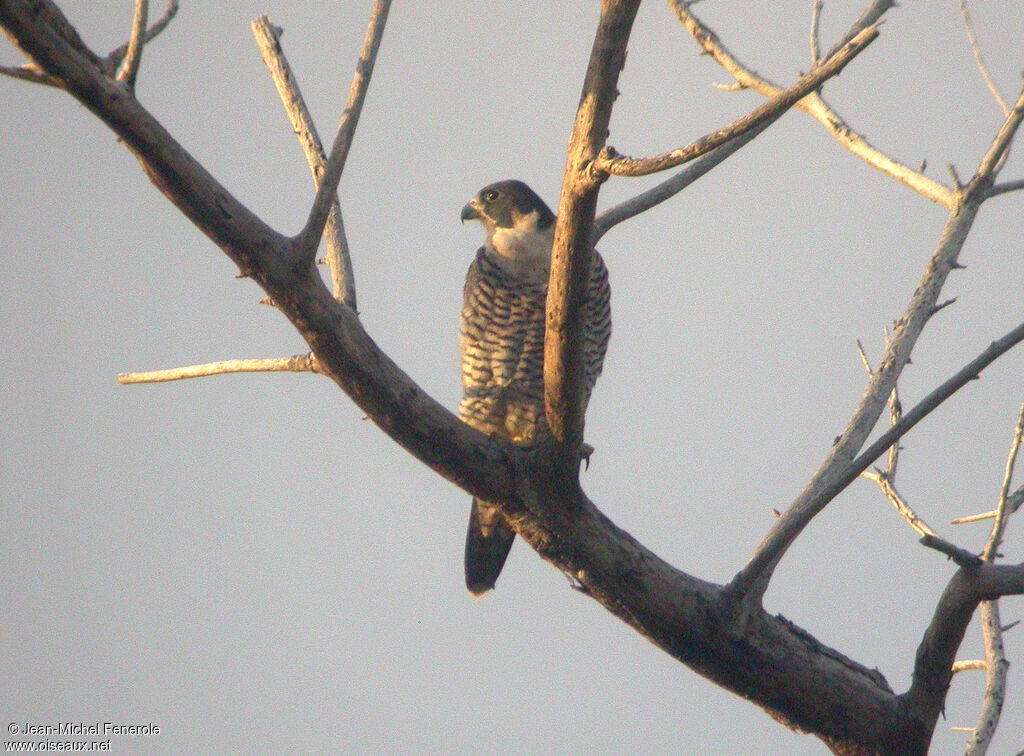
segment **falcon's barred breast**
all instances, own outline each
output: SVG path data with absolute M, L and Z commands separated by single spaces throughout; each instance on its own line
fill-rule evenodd
M 465 282 L 460 334 L 463 397 L 459 410 L 460 419 L 485 433 L 503 436 L 520 445 L 534 444 L 544 421 L 543 361 L 546 299 L 555 219 L 553 213 L 529 187 L 518 181 L 504 181 L 484 187 L 462 211 L 462 220 L 479 219 L 487 231 L 487 240 L 470 266 Z M 495 506 L 474 499 L 467 536 L 465 562 L 467 588 L 476 595 L 492 589 L 516 535 Z M 584 411 L 602 366 L 611 331 L 609 274 L 600 255 L 594 251 L 584 313 L 584 350 L 585 374 Z

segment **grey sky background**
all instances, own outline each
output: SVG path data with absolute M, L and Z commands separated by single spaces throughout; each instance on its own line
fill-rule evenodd
M 311 375 L 244 375 L 119 388 L 116 373 L 240 357 L 286 356 L 306 345 L 249 281 L 154 189 L 110 131 L 62 92 L 2 78 L 0 85 L 0 331 L 2 335 L 0 701 L 3 723 L 74 721 L 158 724 L 159 736 L 114 737 L 114 753 L 822 754 L 824 747 L 693 674 L 588 600 L 519 542 L 494 593 L 474 601 L 462 586 L 462 547 L 470 498 L 403 453 L 330 382 Z M 705 579 L 724 582 L 743 565 L 774 518 L 802 488 L 857 404 L 865 379 L 854 340 L 877 362 L 886 325 L 902 313 L 940 234 L 944 212 L 845 153 L 812 119 L 795 112 L 681 196 L 608 234 L 600 245 L 612 275 L 614 334 L 587 420 L 587 439 L 597 448 L 583 486 L 607 515 L 672 563 Z M 521 177 L 555 207 L 569 132 L 596 19 L 596 2 L 395 3 L 341 191 L 364 325 L 380 345 L 427 391 L 454 410 L 459 396 L 456 337 L 462 279 L 483 232 L 458 222 L 459 209 L 482 184 Z M 300 227 L 313 194 L 308 171 L 248 30 L 260 12 L 285 29 L 284 45 L 325 141 L 338 122 L 371 3 L 184 2 L 175 24 L 144 52 L 138 97 L 215 176 L 268 222 L 289 234 Z M 817 519 L 781 564 L 766 605 L 906 689 L 916 647 L 953 567 L 924 547 L 872 484 L 860 480 Z M 955 2 L 909 2 L 889 14 L 880 39 L 824 90 L 827 99 L 877 146 L 947 182 L 947 162 L 969 177 L 1002 119 L 974 64 Z M 929 523 L 967 548 L 981 549 L 988 525 L 951 527 L 950 518 L 993 508 L 1024 384 L 1024 350 L 1005 356 L 904 440 L 899 488 Z M 713 90 L 729 77 L 703 56 L 663 2 L 641 7 L 609 139 L 622 153 L 651 155 L 690 141 L 761 103 L 757 95 Z M 1021 193 L 986 204 L 945 293 L 959 299 L 931 322 L 899 387 L 908 407 L 1022 319 Z M 781 83 L 807 69 L 810 2 L 707 2 L 698 11 L 745 62 Z M 1001 0 L 971 6 L 985 55 L 1007 99 L 1015 98 L 1024 61 L 1024 6 Z M 104 53 L 126 40 L 131 2 L 67 0 L 60 5 L 94 49 Z M 957 675 L 932 751 L 959 753 L 980 704 L 984 673 Z M 1007 634 L 1011 692 L 994 753 L 1024 749 L 1024 630 Z M 823 47 L 829 47 L 866 3 L 830 0 L 822 18 Z M 604 208 L 651 182 L 613 178 L 601 193 Z M 1002 552 L 1012 561 L 1024 559 L 1024 523 L 1014 521 Z M 1021 619 L 1024 603 L 1012 598 L 1002 604 L 1004 622 Z M 976 626 L 963 644 L 962 659 L 981 654 Z M 1020 148 L 1002 177 L 1024 177 Z M 22 62 L 5 42 L 0 63 Z

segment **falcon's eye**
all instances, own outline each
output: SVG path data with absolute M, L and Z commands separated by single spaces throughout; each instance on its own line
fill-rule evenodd
M 493 202 L 495 200 L 499 197 L 499 192 L 495 190 L 488 190 L 484 195 L 485 200 L 489 202 Z

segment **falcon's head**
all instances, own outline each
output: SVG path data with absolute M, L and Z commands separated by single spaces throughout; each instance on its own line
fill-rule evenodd
M 507 261 L 517 263 L 542 264 L 545 268 L 549 260 L 553 240 L 555 216 L 539 196 L 523 182 L 516 180 L 505 180 L 488 185 L 479 191 L 462 210 L 460 220 L 479 220 L 487 231 L 486 251 L 497 255 Z

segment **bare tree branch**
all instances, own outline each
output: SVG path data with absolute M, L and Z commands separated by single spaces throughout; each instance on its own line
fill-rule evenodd
M 991 198 L 999 195 L 1024 189 L 1024 179 L 1021 179 L 994 185 L 987 191 L 987 197 Z
M 1000 547 L 1010 511 L 1008 507 L 1009 503 L 1009 490 L 1012 483 L 1014 468 L 1024 432 L 1024 406 L 1022 404 L 1018 417 L 1005 468 L 1004 477 L 1001 487 L 993 527 L 982 555 L 984 560 L 990 562 L 994 561 Z
M 122 66 L 115 79 L 122 82 L 131 90 L 134 89 L 144 47 L 148 16 L 148 0 L 135 0 L 133 22 L 127 50 Z
M 1008 495 L 1005 511 L 1009 514 L 1015 513 L 1024 503 L 1024 483 L 1012 493 Z M 966 524 L 995 518 L 997 514 L 997 510 L 993 510 L 988 512 L 957 518 L 951 521 L 951 524 Z
M 1024 86 L 1021 91 L 1016 101 L 1006 117 L 1000 129 L 982 160 L 971 182 L 971 190 L 983 193 L 987 193 L 1008 156 L 1011 145 L 1024 116 Z
M 938 246 L 906 311 L 895 326 L 879 367 L 869 382 L 861 401 L 850 422 L 808 485 L 775 524 L 748 563 L 729 584 L 728 592 L 759 602 L 776 563 L 811 519 L 883 452 L 903 434 L 894 432 L 897 428 L 906 427 L 912 413 L 906 415 L 882 437 L 892 439 L 861 467 L 854 458 L 874 427 L 919 337 L 931 316 L 942 287 L 954 264 L 979 207 L 979 200 L 974 199 L 961 203 L 958 210 L 950 215 Z M 1021 331 L 1017 339 L 1024 338 L 1024 324 L 1013 332 Z
M 600 17 L 573 129 L 570 136 L 553 246 L 546 310 L 544 374 L 546 418 L 555 440 L 560 444 L 562 463 L 577 471 L 583 440 L 584 419 L 581 403 L 584 382 L 583 347 L 583 312 L 592 256 L 591 236 L 600 184 L 605 177 L 593 172 L 592 167 L 606 140 L 619 74 L 625 61 L 626 47 L 640 0 L 603 0 Z
M 978 555 L 972 553 L 944 539 L 921 518 L 898 492 L 889 474 L 876 469 L 876 471 L 861 473 L 864 477 L 877 483 L 883 493 L 909 525 L 921 536 L 920 542 L 925 546 L 943 553 L 959 565 L 963 566 L 977 563 L 981 560 Z
M 315 356 L 311 354 L 301 354 L 286 358 L 250 359 L 227 360 L 155 371 L 122 373 L 116 377 L 119 384 L 132 384 L 166 382 L 192 378 L 233 373 L 254 372 L 301 372 L 324 373 Z
M 263 59 L 271 73 L 276 89 L 299 141 L 313 176 L 316 187 L 319 188 L 326 166 L 326 157 L 316 128 L 280 43 L 280 30 L 273 26 L 266 16 L 260 16 L 252 22 L 252 30 Z M 331 275 L 333 295 L 357 313 L 357 303 L 353 269 L 339 201 L 335 192 L 325 230 L 326 256 Z
M 1000 718 L 1005 697 L 1007 677 L 1008 662 L 1005 656 L 998 601 L 984 601 L 980 606 L 981 623 L 985 646 L 986 685 L 982 709 L 965 752 L 965 756 L 984 756 L 990 745 Z
M 66 90 L 110 127 L 139 160 L 148 176 L 173 204 L 267 292 L 313 350 L 325 374 L 335 381 L 372 420 L 425 464 L 474 495 L 497 502 L 515 499 L 516 482 L 525 474 L 527 454 L 510 443 L 490 438 L 465 424 L 419 388 L 369 337 L 352 311 L 335 300 L 312 265 L 294 266 L 294 243 L 259 219 L 189 155 L 148 111 L 86 59 L 48 25 L 38 23 L 38 4 L 48 0 L 1 0 L 0 24 L 41 68 L 65 84 Z
M 299 259 L 312 261 L 315 257 L 339 184 L 365 99 L 390 8 L 391 0 L 376 0 L 368 24 L 360 56 L 350 88 L 347 102 L 305 226 L 294 241 Z
M 56 23 L 58 28 L 62 28 L 69 39 L 78 39 L 78 42 L 72 45 L 109 75 L 113 75 L 129 50 L 130 42 L 117 48 L 101 60 L 78 38 L 77 32 L 63 16 L 59 9 L 51 3 L 43 2 L 43 17 Z M 19 67 L 0 66 L 0 75 L 7 76 L 42 85 L 63 88 L 61 83 L 49 75 L 44 73 L 32 62 Z M 162 17 L 149 28 L 137 43 L 139 47 L 155 38 L 167 27 L 178 11 L 178 0 L 168 0 L 167 7 Z M 139 9 L 137 4 L 134 17 L 137 21 Z
M 952 668 L 954 674 L 966 671 L 976 671 L 985 670 L 987 666 L 985 661 L 980 659 L 975 660 L 956 661 Z
M 820 37 L 820 19 L 823 7 L 823 0 L 814 0 L 812 8 L 812 15 L 810 29 L 810 48 L 812 64 L 816 66 L 821 60 Z
M 790 726 L 812 731 L 838 753 L 880 753 L 897 741 L 905 752 L 924 753 L 948 686 L 961 633 L 979 601 L 1024 592 L 1024 565 L 968 565 L 954 575 L 919 651 L 914 684 L 905 696 L 896 696 L 880 674 L 825 646 L 790 622 L 750 605 L 737 623 L 736 598 L 754 594 L 753 590 L 731 591 L 676 570 L 611 523 L 584 495 L 575 478 L 565 475 L 570 454 L 551 461 L 547 449 L 523 450 L 470 429 L 422 391 L 372 341 L 353 312 L 328 293 L 303 244 L 319 237 L 327 211 L 314 235 L 316 208 L 301 235 L 291 240 L 271 228 L 239 202 L 174 141 L 149 112 L 49 26 L 36 23 L 40 0 L 0 0 L 0 21 L 30 57 L 116 132 L 164 194 L 263 288 L 309 344 L 319 365 L 385 432 L 429 466 L 472 493 L 498 503 L 511 524 L 540 555 L 577 579 L 585 593 L 695 671 L 755 702 Z M 638 0 L 605 0 L 567 161 L 549 291 L 546 354 L 556 366 L 545 375 L 546 405 L 561 426 L 562 450 L 576 451 L 583 434 L 580 407 L 580 306 L 591 255 L 591 233 L 600 180 L 589 168 L 603 145 L 617 79 Z M 993 360 L 1024 337 L 1024 325 L 997 342 L 960 373 L 901 418 L 866 451 L 854 457 L 879 418 L 916 339 L 931 313 L 984 193 L 983 180 L 957 200 L 939 247 L 867 390 L 859 416 L 844 435 L 815 496 L 834 496 L 923 417 Z M 339 150 L 334 148 L 315 205 L 337 194 Z M 750 578 L 766 576 L 789 544 L 784 536 L 771 547 L 777 549 Z M 344 118 L 335 145 L 352 124 Z M 368 40 L 384 26 L 371 21 Z
M 850 126 L 816 93 L 812 93 L 795 106 L 816 118 L 842 145 L 864 161 L 927 198 L 951 210 L 956 204 L 956 195 L 946 187 L 888 156 L 873 146 Z M 677 16 L 704 51 L 709 54 L 745 88 L 752 88 L 767 97 L 776 96 L 781 90 L 779 86 L 762 77 L 739 61 L 725 46 L 714 32 L 691 11 L 691 3 L 684 0 L 670 0 Z M 840 48 L 864 29 L 875 24 L 894 3 L 875 1 L 861 16 L 834 49 Z
M 634 158 L 618 154 L 613 147 L 605 146 L 594 162 L 593 169 L 598 172 L 621 176 L 642 176 L 673 168 L 703 155 L 765 122 L 770 123 L 776 120 L 800 100 L 819 87 L 827 80 L 841 72 L 843 68 L 878 36 L 877 27 L 868 27 L 821 65 L 799 79 L 791 88 L 781 91 L 755 110 L 726 126 L 686 146 L 664 154 L 648 158 Z
M 149 27 L 144 36 L 143 43 L 147 44 L 160 34 L 170 23 L 177 14 L 179 7 L 179 0 L 168 0 L 164 15 Z M 118 47 L 112 51 L 102 60 L 107 71 L 115 71 L 128 53 L 130 43 Z
M 685 167 L 668 179 L 628 200 L 606 210 L 596 217 L 592 231 L 591 242 L 594 246 L 612 228 L 620 223 L 630 219 L 669 199 L 700 178 L 752 141 L 771 125 L 772 121 L 766 121 L 686 165 Z
M 69 21 L 57 5 L 49 0 L 36 0 L 33 4 L 34 21 L 47 26 L 57 39 L 84 59 L 84 62 L 99 69 L 104 69 L 103 61 L 85 44 L 75 28 Z M 17 35 L 13 35 L 5 28 L 11 41 L 31 58 L 31 54 L 22 47 Z
M 840 38 L 824 57 L 828 58 L 835 54 L 835 51 L 841 48 L 866 28 L 877 25 L 889 10 L 897 5 L 894 0 L 874 0 L 857 19 L 844 36 Z
M 967 6 L 967 0 L 959 0 L 959 5 L 969 43 L 976 61 L 978 68 L 990 91 L 1005 115 L 1009 114 L 1009 107 L 991 76 L 987 66 L 984 61 L 978 40 L 976 36 Z
M 981 603 L 981 623 L 985 648 L 986 688 L 981 711 L 971 739 L 965 752 L 966 756 L 984 756 L 990 745 L 1000 719 L 1006 691 L 1008 662 L 1005 655 L 998 601 L 992 600 Z M 1009 492 L 1012 482 L 1015 463 L 1019 453 L 1024 429 L 1024 404 L 1022 404 L 1017 419 L 1000 489 L 994 523 L 982 554 L 982 560 L 988 564 L 995 561 L 1009 515 Z
M 906 693 L 898 697 L 907 708 L 921 718 L 934 721 L 942 710 L 954 666 L 955 655 L 979 602 L 993 600 L 1004 595 L 1019 595 L 1024 592 L 1024 564 L 1011 566 L 995 565 L 983 562 L 974 566 L 962 567 L 955 573 L 941 597 L 932 620 L 917 651 L 911 686 Z
M 8 77 L 46 86 L 62 88 L 61 84 L 51 77 L 39 71 L 31 63 L 20 66 L 12 67 L 4 66 L 0 66 L 0 74 Z

